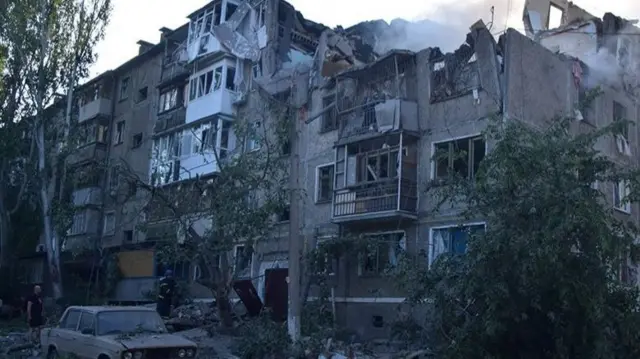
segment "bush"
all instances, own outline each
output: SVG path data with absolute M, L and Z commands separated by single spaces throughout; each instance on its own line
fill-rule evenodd
M 280 323 L 274 322 L 271 318 L 271 314 L 268 310 L 263 312 L 260 316 L 242 323 L 238 329 L 240 336 L 236 342 L 236 347 L 233 353 L 243 359 L 279 359 L 286 358 L 291 345 L 291 341 L 287 331 L 286 323 Z

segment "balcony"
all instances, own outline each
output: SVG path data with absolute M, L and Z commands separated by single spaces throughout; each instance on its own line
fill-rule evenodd
M 236 98 L 236 93 L 224 88 L 221 88 L 189 102 L 186 111 L 186 123 L 190 123 L 198 120 L 204 118 L 218 114 L 225 114 L 233 117 L 234 111 L 233 104 Z
M 107 145 L 103 143 L 95 142 L 81 147 L 73 151 L 67 158 L 67 165 L 76 165 L 88 162 L 100 162 L 105 160 L 106 156 Z
M 367 220 L 413 220 L 417 218 L 417 154 L 419 137 L 408 133 L 399 132 L 352 144 L 336 147 L 335 188 L 333 195 L 332 214 L 333 221 L 337 223 Z
M 199 57 L 204 55 L 217 53 L 223 51 L 225 51 L 221 44 L 211 31 L 204 33 L 197 37 L 188 41 L 190 41 L 187 46 L 187 53 L 188 61 L 191 62 L 195 60 Z
M 180 107 L 170 111 L 159 114 L 156 123 L 154 127 L 154 135 L 171 129 L 178 126 L 185 124 L 186 112 L 183 107 Z
M 103 194 L 101 188 L 97 187 L 89 187 L 75 190 L 72 194 L 72 202 L 75 207 L 94 206 L 100 206 L 102 203 L 102 198 Z
M 185 79 L 189 76 L 189 70 L 183 65 L 185 64 L 175 61 L 164 66 L 162 73 L 161 79 L 160 86 L 166 85 L 175 81 L 179 81 Z
M 333 218 L 334 222 L 343 222 L 357 220 L 378 219 L 392 217 L 403 217 L 409 219 L 415 219 L 417 216 L 417 186 L 415 182 L 409 180 L 397 179 L 385 180 L 358 184 L 334 191 L 333 206 Z
M 88 120 L 101 116 L 110 116 L 111 112 L 111 101 L 106 98 L 98 98 L 81 106 L 79 110 L 79 114 L 78 121 L 81 123 Z
M 344 124 L 339 136 L 339 140 L 342 144 L 362 141 L 386 133 L 397 131 L 402 129 L 410 131 L 418 131 L 417 116 L 417 102 L 398 99 L 388 99 L 383 101 L 369 100 L 365 101 L 361 104 L 350 107 L 343 111 L 339 111 L 339 122 Z

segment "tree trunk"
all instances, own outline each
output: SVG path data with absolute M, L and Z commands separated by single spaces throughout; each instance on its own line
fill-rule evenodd
M 60 269 L 59 245 L 58 240 L 55 235 L 53 227 L 49 194 L 49 182 L 46 167 L 46 155 L 45 146 L 44 123 L 41 119 L 38 123 L 36 129 L 38 152 L 38 168 L 40 176 L 40 193 L 41 207 L 43 218 L 43 223 L 45 246 L 47 250 L 47 259 L 51 285 L 54 299 L 59 299 L 63 297 L 62 283 Z
M 11 258 L 9 251 L 10 221 L 9 215 L 7 214 L 7 210 L 4 205 L 2 190 L 0 190 L 0 269 L 8 265 L 8 259 Z
M 218 276 L 217 280 L 215 293 L 218 312 L 222 325 L 226 328 L 232 328 L 233 326 L 232 308 L 229 300 L 230 284 L 230 274 L 228 260 L 226 253 L 220 256 L 220 276 Z

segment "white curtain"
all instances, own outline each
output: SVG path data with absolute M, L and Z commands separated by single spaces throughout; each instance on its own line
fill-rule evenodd
M 451 242 L 451 232 L 447 229 L 434 229 L 433 232 L 433 239 L 432 237 L 433 242 L 431 245 L 432 249 L 430 258 L 429 259 L 430 266 L 433 262 L 439 255 L 448 251 L 449 245 Z

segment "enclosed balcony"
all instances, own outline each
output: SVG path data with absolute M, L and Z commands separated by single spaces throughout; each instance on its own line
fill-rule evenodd
M 236 71 L 233 61 L 227 60 L 215 64 L 191 77 L 189 84 L 189 95 L 186 114 L 186 123 L 190 123 L 204 118 L 219 114 L 224 114 L 232 117 L 235 113 L 233 105 L 236 98 L 235 83 Z
M 158 115 L 154 128 L 154 134 L 158 134 L 166 131 L 181 125 L 185 124 L 186 112 L 184 108 L 176 108 L 174 110 L 162 113 Z
M 72 202 L 75 207 L 94 206 L 100 206 L 102 203 L 102 198 L 103 194 L 100 187 L 89 187 L 77 189 L 72 192 Z
M 221 1 L 216 1 L 204 8 L 190 15 L 189 31 L 186 49 L 188 60 L 190 62 L 201 56 L 212 54 L 223 51 L 224 49 L 214 34 L 214 28 L 229 20 L 238 7 L 237 3 L 227 0 Z
M 92 85 L 87 88 L 82 90 L 79 94 L 78 103 L 79 108 L 78 121 L 80 123 L 99 117 L 110 117 L 112 106 L 110 96 L 106 83 L 101 83 Z
M 333 197 L 333 211 L 332 216 L 334 222 L 347 222 L 369 220 L 412 220 L 417 218 L 417 147 L 418 137 L 404 132 L 399 132 L 385 136 L 336 147 L 336 156 L 335 189 Z
M 374 63 L 345 72 L 336 77 L 336 87 L 331 94 L 323 100 L 326 104 L 336 104 L 333 113 L 337 118 L 336 123 L 340 125 L 339 140 L 340 145 L 368 140 L 389 133 L 401 131 L 418 131 L 418 120 L 417 95 L 415 67 L 412 55 L 404 52 L 393 52 Z

